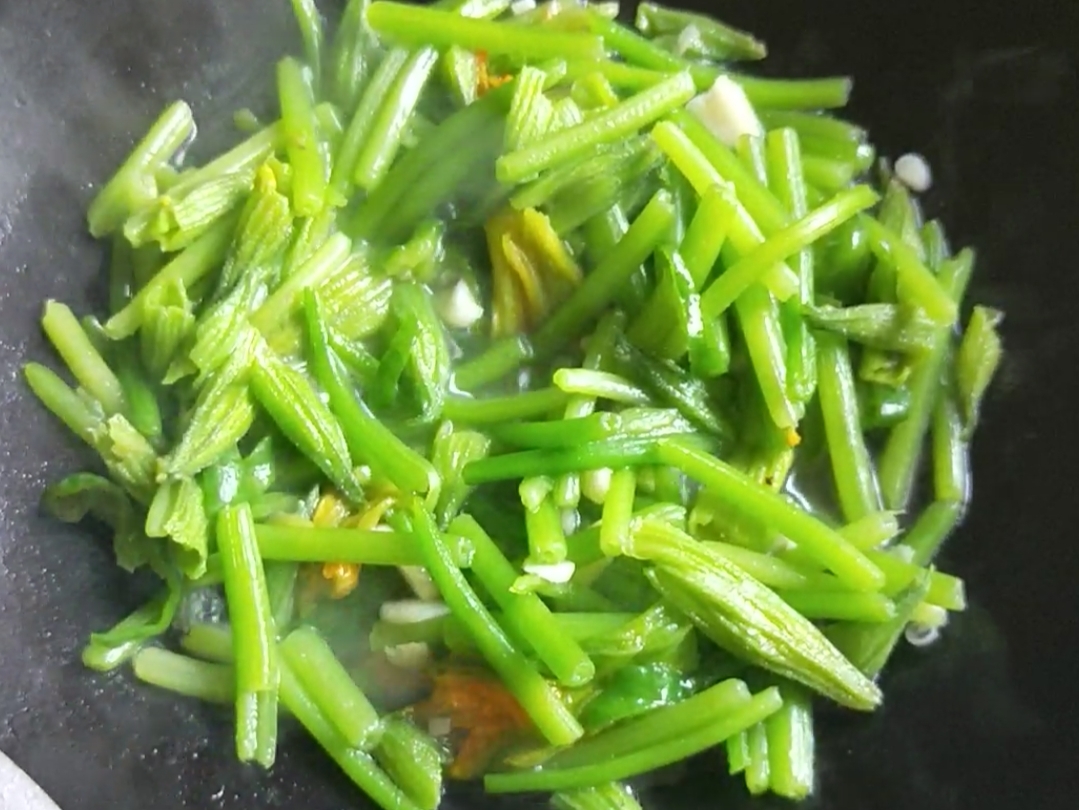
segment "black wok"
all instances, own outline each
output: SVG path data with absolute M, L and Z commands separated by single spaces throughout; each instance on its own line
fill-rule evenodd
M 818 797 L 809 806 L 833 810 L 1066 809 L 1077 806 L 1075 647 L 1079 561 L 1075 515 L 1079 477 L 1079 274 L 1075 263 L 1079 210 L 1079 4 L 1047 0 L 834 0 L 692 1 L 762 34 L 773 49 L 768 69 L 785 72 L 851 72 L 857 79 L 852 115 L 867 125 L 885 154 L 917 149 L 929 156 L 938 177 L 928 208 L 944 217 L 956 241 L 979 247 L 975 297 L 1006 310 L 1007 357 L 975 447 L 975 500 L 971 515 L 946 549 L 945 563 L 967 579 L 972 605 L 929 651 L 905 650 L 885 676 L 887 704 L 875 717 L 834 716 L 824 720 Z M 85 234 L 83 214 L 94 184 L 107 176 L 158 109 L 177 96 L 191 101 L 211 143 L 234 109 L 267 92 L 273 59 L 294 41 L 285 0 L 0 0 L 0 746 L 67 810 L 165 810 L 219 807 L 324 809 L 368 805 L 301 734 L 287 735 L 271 775 L 240 766 L 232 756 L 228 715 L 135 686 L 127 675 L 95 676 L 82 668 L 77 655 L 89 631 L 109 626 L 139 600 L 138 588 L 114 566 L 105 544 L 39 514 L 42 483 L 87 462 L 79 449 L 26 392 L 19 370 L 24 361 L 49 357 L 37 325 L 42 298 L 60 297 L 84 313 L 100 301 L 100 251 Z M 742 789 L 722 776 L 723 758 L 712 752 L 687 765 L 682 780 L 646 790 L 646 808 L 743 807 Z M 526 800 L 491 801 L 467 790 L 450 793 L 447 808 L 524 807 Z

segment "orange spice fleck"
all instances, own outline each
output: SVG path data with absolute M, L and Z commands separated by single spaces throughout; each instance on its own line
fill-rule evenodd
M 357 587 L 359 574 L 359 565 L 340 562 L 329 562 L 321 567 L 321 577 L 329 583 L 329 596 L 333 599 L 340 599 L 346 597 Z M 313 525 L 320 527 L 337 527 L 350 518 L 350 506 L 334 492 L 330 491 L 323 494 L 316 506 L 312 518 Z M 316 588 L 311 591 L 312 596 L 318 592 Z
M 488 55 L 486 51 L 479 50 L 475 53 L 475 57 L 477 70 L 477 85 L 476 90 L 477 96 L 481 97 L 486 94 L 489 90 L 494 89 L 512 80 L 512 74 L 497 75 L 493 75 L 489 73 Z
M 354 591 L 358 584 L 360 566 L 356 564 L 336 562 L 338 563 L 325 563 L 321 569 L 323 578 L 330 582 L 330 598 L 335 599 L 342 599 Z
M 446 773 L 452 778 L 462 780 L 478 777 L 496 754 L 514 739 L 523 735 L 531 726 L 531 721 L 512 694 L 496 679 L 481 673 L 457 668 L 435 673 L 433 691 L 427 699 L 415 707 L 416 715 L 426 721 L 435 718 L 449 718 L 452 730 L 465 733 L 457 748 L 454 759 Z

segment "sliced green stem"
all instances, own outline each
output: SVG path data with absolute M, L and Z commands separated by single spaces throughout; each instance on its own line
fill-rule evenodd
M 382 725 L 376 711 L 322 637 L 310 627 L 301 627 L 289 634 L 279 646 L 282 656 L 307 693 L 349 746 L 363 750 L 369 750 L 376 745 L 382 735 Z
M 364 146 L 357 155 L 352 177 L 356 185 L 369 192 L 379 185 L 387 174 L 400 148 L 403 135 L 438 58 L 438 53 L 432 48 L 422 48 L 411 55 L 401 70 L 392 89 L 387 93 L 377 117 L 371 126 Z
M 960 413 L 951 374 L 947 373 L 951 353 L 947 352 L 944 364 L 946 369 L 933 413 L 931 429 L 934 495 L 936 500 L 961 503 L 967 500 L 971 491 L 970 476 L 970 452 L 967 432 Z
M 761 278 L 766 271 L 802 251 L 879 200 L 879 196 L 869 186 L 858 186 L 839 194 L 801 219 L 767 239 L 758 247 L 724 272 L 705 290 L 701 300 L 702 310 L 709 315 L 718 315 L 731 305 L 746 288 Z
M 402 48 L 394 48 L 385 55 L 366 87 L 347 127 L 336 154 L 330 181 L 332 190 L 344 198 L 352 184 L 358 158 L 367 143 L 378 111 L 383 108 L 385 101 L 408 58 L 408 51 Z
M 46 303 L 42 323 L 45 333 L 80 385 L 99 402 L 107 415 L 125 413 L 127 406 L 124 391 L 120 381 L 90 340 L 82 326 L 69 308 L 63 304 L 49 299 Z
M 662 462 L 675 466 L 704 485 L 712 495 L 738 507 L 748 515 L 752 515 L 770 525 L 818 559 L 840 578 L 857 590 L 876 591 L 884 584 L 883 574 L 859 551 L 824 523 L 790 503 L 780 494 L 755 482 L 724 462 L 678 440 L 664 439 L 659 442 L 658 455 Z
M 899 532 L 899 523 L 897 513 L 889 511 L 877 511 L 866 515 L 859 519 L 839 528 L 839 533 L 849 542 L 857 548 L 864 551 L 877 548 L 895 537 Z
M 264 573 L 249 506 L 223 508 L 217 519 L 217 540 L 221 553 L 226 597 L 228 601 L 236 671 L 236 733 L 237 755 L 241 761 L 256 761 L 266 769 L 272 765 L 276 754 L 278 665 L 275 630 Z
M 589 152 L 600 144 L 609 143 L 632 134 L 688 101 L 694 93 L 693 83 L 688 73 L 680 73 L 630 98 L 613 108 L 602 112 L 576 126 L 560 130 L 530 145 L 501 157 L 496 164 L 497 178 L 504 183 L 516 183 Z
M 628 542 L 637 482 L 637 471 L 631 468 L 625 468 L 614 471 L 606 498 L 604 501 L 599 540 L 601 549 L 607 556 L 617 556 Z
M 213 703 L 229 704 L 235 700 L 235 675 L 232 666 L 202 661 L 155 647 L 147 647 L 134 656 L 133 671 L 138 680 L 181 695 Z
M 589 322 L 603 312 L 629 278 L 667 234 L 675 216 L 673 200 L 668 192 L 660 190 L 653 196 L 615 247 L 592 271 L 572 295 L 536 333 L 533 340 L 536 359 L 547 359 L 579 335 Z
M 386 719 L 384 732 L 380 744 L 375 752 L 376 758 L 399 787 L 423 810 L 436 810 L 442 798 L 442 761 L 443 753 L 441 744 L 404 717 L 393 716 Z
M 815 739 L 810 695 L 802 688 L 790 683 L 780 685 L 783 707 L 764 721 L 767 735 L 770 772 L 769 787 L 772 792 L 787 799 L 800 800 L 807 798 L 813 790 L 815 779 Z
M 774 424 L 781 429 L 793 429 L 800 420 L 801 410 L 789 395 L 787 381 L 787 353 L 777 302 L 761 285 L 754 285 L 747 289 L 735 303 L 735 312 L 763 399 Z
M 893 263 L 896 268 L 898 293 L 902 301 L 923 309 L 930 318 L 946 327 L 954 323 L 957 316 L 957 301 L 926 266 L 913 248 L 905 242 L 901 236 L 871 217 L 864 216 L 861 221 L 871 248 L 881 260 Z
M 655 743 L 620 756 L 575 767 L 546 767 L 528 772 L 490 775 L 485 779 L 485 788 L 492 793 L 520 792 L 539 790 L 560 790 L 588 786 L 638 775 L 681 760 L 721 743 L 729 737 L 760 722 L 778 710 L 782 703 L 778 690 L 773 687 L 757 694 L 726 713 L 708 715 L 698 718 L 710 721 L 705 725 L 699 725 L 683 735 L 659 744 Z
M 356 461 L 369 464 L 374 472 L 383 476 L 403 492 L 421 494 L 439 488 L 438 476 L 431 464 L 422 456 L 402 441 L 388 428 L 369 412 L 353 392 L 345 371 L 330 346 L 330 337 L 318 298 L 310 289 L 305 294 L 305 311 L 309 344 L 308 360 L 315 377 L 328 396 L 330 408 L 338 419 L 352 455 Z
M 780 596 L 800 613 L 808 618 L 815 620 L 840 620 L 862 622 L 882 622 L 890 620 L 895 614 L 895 607 L 891 600 L 881 594 L 802 589 L 790 591 L 779 591 Z
M 263 559 L 300 562 L 340 562 L 364 565 L 389 566 L 414 566 L 423 564 L 418 549 L 410 535 L 379 530 L 262 524 L 257 524 L 256 531 L 259 549 Z M 468 542 L 454 535 L 444 537 L 456 566 L 467 567 L 471 564 L 473 550 Z
M 748 757 L 744 774 L 745 781 L 748 792 L 754 797 L 762 795 L 769 790 L 770 773 L 769 743 L 765 724 L 766 720 L 749 728 L 746 734 L 746 741 Z
M 651 401 L 648 394 L 623 377 L 608 372 L 579 368 L 564 368 L 556 371 L 552 380 L 559 389 L 569 394 L 582 395 L 597 399 L 605 399 L 628 405 L 648 405 Z
M 832 335 L 821 335 L 818 341 L 818 375 L 820 402 L 835 486 L 844 518 L 848 522 L 854 522 L 882 510 L 880 490 L 860 422 L 859 408 L 852 365 L 845 341 Z
M 510 592 L 518 574 L 509 561 L 474 519 L 463 514 L 451 524 L 450 530 L 460 534 L 472 543 L 475 553 L 472 563 L 473 573 L 503 612 L 504 621 L 517 637 L 529 645 L 540 659 L 563 685 L 574 687 L 583 685 L 592 679 L 596 668 L 571 633 L 566 633 L 561 617 L 553 614 L 537 594 L 527 593 L 521 594 Z
M 321 72 L 322 67 L 324 34 L 321 16 L 314 0 L 291 0 L 295 19 L 303 42 L 305 62 L 312 72 L 312 85 L 316 98 L 320 95 L 322 89 Z
M 24 368 L 27 384 L 45 407 L 64 423 L 72 432 L 86 443 L 93 445 L 95 430 L 101 425 L 103 417 L 101 413 L 96 413 L 82 397 L 51 370 L 37 363 L 28 363 Z
M 480 399 L 452 396 L 447 398 L 443 411 L 443 416 L 451 421 L 475 425 L 494 424 L 516 420 L 541 417 L 565 407 L 570 395 L 558 388 L 546 388 L 526 392 L 515 396 L 491 397 Z
M 499 675 L 504 683 L 549 742 L 556 745 L 567 745 L 575 741 L 583 734 L 583 730 L 556 691 L 542 677 L 504 633 L 455 565 L 448 547 L 439 534 L 433 518 L 418 500 L 413 499 L 409 512 L 416 538 L 423 555 L 427 569 L 453 614 L 469 631 L 487 662 Z
M 198 282 L 223 264 L 232 241 L 237 220 L 236 215 L 229 215 L 218 220 L 191 244 L 178 253 L 139 290 L 124 308 L 110 318 L 105 325 L 105 331 L 111 339 L 120 340 L 133 334 L 141 327 L 147 299 L 169 284 L 182 283 L 185 289 L 191 289 Z
M 280 691 L 282 703 L 354 783 L 376 804 L 383 810 L 421 810 L 402 791 L 378 765 L 370 755 L 348 745 L 305 690 L 296 676 L 288 666 L 282 666 L 281 671 Z
M 514 25 L 510 23 L 468 18 L 455 13 L 434 8 L 380 1 L 371 3 L 367 12 L 367 22 L 375 32 L 388 38 L 415 45 L 430 45 L 440 49 L 455 45 L 471 51 L 485 51 L 490 54 L 503 54 L 522 60 L 537 63 L 552 59 L 597 58 L 602 55 L 602 41 L 597 37 L 587 34 L 562 32 L 540 27 Z
M 911 549 L 913 553 L 911 561 L 914 565 L 925 566 L 932 562 L 944 541 L 962 518 L 965 504 L 947 501 L 931 503 L 914 523 L 903 538 L 902 546 Z
M 544 497 L 535 509 L 525 506 L 525 523 L 529 547 L 528 563 L 539 565 L 555 565 L 566 561 L 567 551 L 566 539 L 561 520 L 561 511 L 549 497 Z M 522 489 L 528 480 L 521 485 Z
M 922 448 L 930 423 L 940 386 L 939 381 L 950 337 L 947 330 L 943 328 L 938 333 L 930 352 L 923 357 L 912 372 L 908 385 L 910 392 L 910 404 L 907 417 L 892 429 L 878 460 L 878 473 L 885 504 L 889 509 L 905 509 L 909 501 Z M 943 264 L 938 279 L 933 280 L 946 290 L 955 302 L 961 301 L 973 267 L 973 253 L 964 251 Z
M 760 222 L 770 223 L 773 232 L 787 224 L 787 218 L 775 197 L 765 190 L 762 198 L 771 201 L 757 205 L 759 210 L 768 212 L 767 219 L 759 221 L 745 206 L 746 198 L 740 188 L 761 188 L 760 184 L 741 164 L 737 157 L 725 147 L 706 129 L 689 114 L 673 116 L 679 125 L 662 122 L 653 129 L 652 138 L 701 196 L 715 184 L 733 186 L 737 197 L 736 214 L 731 223 L 729 235 L 724 248 L 738 258 L 747 257 L 766 240 Z M 785 263 L 779 262 L 767 270 L 765 280 L 770 290 L 783 301 L 798 291 L 798 278 Z M 731 161 L 740 169 L 731 170 Z
M 156 195 L 156 185 L 153 181 L 154 171 L 165 165 L 181 147 L 194 136 L 195 124 L 191 108 L 184 102 L 179 100 L 166 109 L 132 151 L 115 175 L 101 190 L 90 204 L 87 216 L 90 234 L 99 239 L 119 228 L 127 217 L 141 205 L 150 202 Z
M 535 450 L 492 457 L 470 463 L 465 469 L 465 481 L 473 485 L 495 481 L 534 477 L 543 475 L 555 476 L 571 472 L 578 472 L 626 466 L 637 466 L 657 463 L 658 454 L 655 442 L 650 440 L 629 439 L 592 443 L 569 449 Z
M 311 85 L 305 76 L 303 66 L 295 59 L 287 57 L 278 63 L 277 72 L 278 95 L 281 112 L 281 123 L 286 141 L 286 149 L 292 169 L 292 194 L 293 208 L 299 216 L 310 217 L 317 215 L 325 204 L 327 173 L 323 160 L 319 140 L 319 128 L 314 108 L 315 104 Z

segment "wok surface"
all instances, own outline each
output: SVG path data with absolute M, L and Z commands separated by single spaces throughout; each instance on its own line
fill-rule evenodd
M 905 650 L 883 679 L 888 704 L 872 718 L 831 713 L 822 722 L 819 797 L 806 806 L 839 810 L 1074 808 L 1076 703 L 1072 686 L 1079 563 L 1074 527 L 1074 484 L 1079 481 L 1079 424 L 1072 404 L 1079 389 L 1079 279 L 1074 260 L 1079 221 L 1079 6 L 1045 0 L 822 2 L 728 0 L 715 11 L 763 36 L 772 48 L 767 70 L 783 73 L 844 72 L 857 77 L 852 116 L 868 126 L 883 154 L 923 151 L 936 171 L 928 211 L 944 218 L 955 243 L 977 245 L 980 260 L 972 298 L 1006 309 L 1006 358 L 974 449 L 975 496 L 972 514 L 945 550 L 944 566 L 966 578 L 972 604 L 928 651 Z M 77 657 L 89 631 L 109 626 L 139 601 L 139 588 L 114 566 L 106 545 L 38 513 L 43 483 L 77 469 L 89 459 L 28 394 L 18 369 L 29 359 L 53 362 L 38 327 L 41 300 L 57 296 L 83 314 L 102 303 L 101 253 L 85 234 L 83 213 L 96 183 L 105 179 L 158 110 L 176 96 L 190 100 L 211 144 L 236 109 L 267 93 L 274 59 L 294 41 L 284 0 L 254 4 L 225 0 L 0 0 L 0 748 L 46 788 L 64 810 L 300 807 L 311 810 L 367 805 L 301 733 L 286 733 L 275 770 L 268 776 L 234 762 L 229 714 L 135 686 L 127 675 L 97 676 L 83 669 Z M 740 786 L 727 779 L 719 751 L 694 760 L 675 784 L 646 790 L 646 808 L 749 807 Z M 540 807 L 542 799 L 493 800 L 465 791 L 451 793 L 445 808 Z

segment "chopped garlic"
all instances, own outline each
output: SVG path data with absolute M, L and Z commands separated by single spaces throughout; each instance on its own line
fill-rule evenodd
M 701 36 L 699 28 L 695 25 L 691 24 L 682 29 L 677 39 L 676 46 L 676 51 L 679 56 L 683 56 L 700 42 Z
M 384 652 L 389 663 L 396 667 L 403 669 L 420 669 L 427 665 L 430 659 L 430 650 L 427 644 L 423 642 L 411 642 L 385 648 Z
M 484 315 L 484 309 L 476 300 L 471 290 L 464 280 L 459 280 L 452 288 L 438 297 L 438 308 L 441 316 L 446 324 L 453 328 L 468 329 Z
M 611 484 L 612 470 L 608 468 L 601 468 L 584 472 L 581 476 L 581 493 L 589 500 L 598 505 L 602 505 L 605 501 Z
M 525 562 L 523 568 L 525 572 L 553 584 L 565 584 L 571 580 L 575 572 L 575 563 L 568 561 L 554 564 L 538 564 Z
M 410 624 L 425 621 L 447 615 L 450 611 L 448 607 L 442 602 L 408 599 L 384 602 L 380 608 L 380 619 L 391 624 Z
M 568 536 L 574 534 L 578 529 L 580 525 L 580 515 L 577 509 L 571 508 L 561 509 L 561 523 L 564 534 Z
M 901 156 L 895 163 L 894 168 L 896 177 L 909 189 L 917 193 L 924 193 L 932 187 L 932 174 L 930 166 L 923 156 L 913 153 L 909 153 Z
M 687 105 L 687 109 L 726 146 L 734 147 L 741 135 L 763 136 L 764 129 L 744 91 L 738 84 L 726 76 L 719 76 L 708 90 L 692 99 Z
M 904 635 L 907 642 L 915 647 L 926 647 L 936 642 L 941 636 L 941 627 L 931 627 L 912 623 L 907 626 L 904 631 Z

